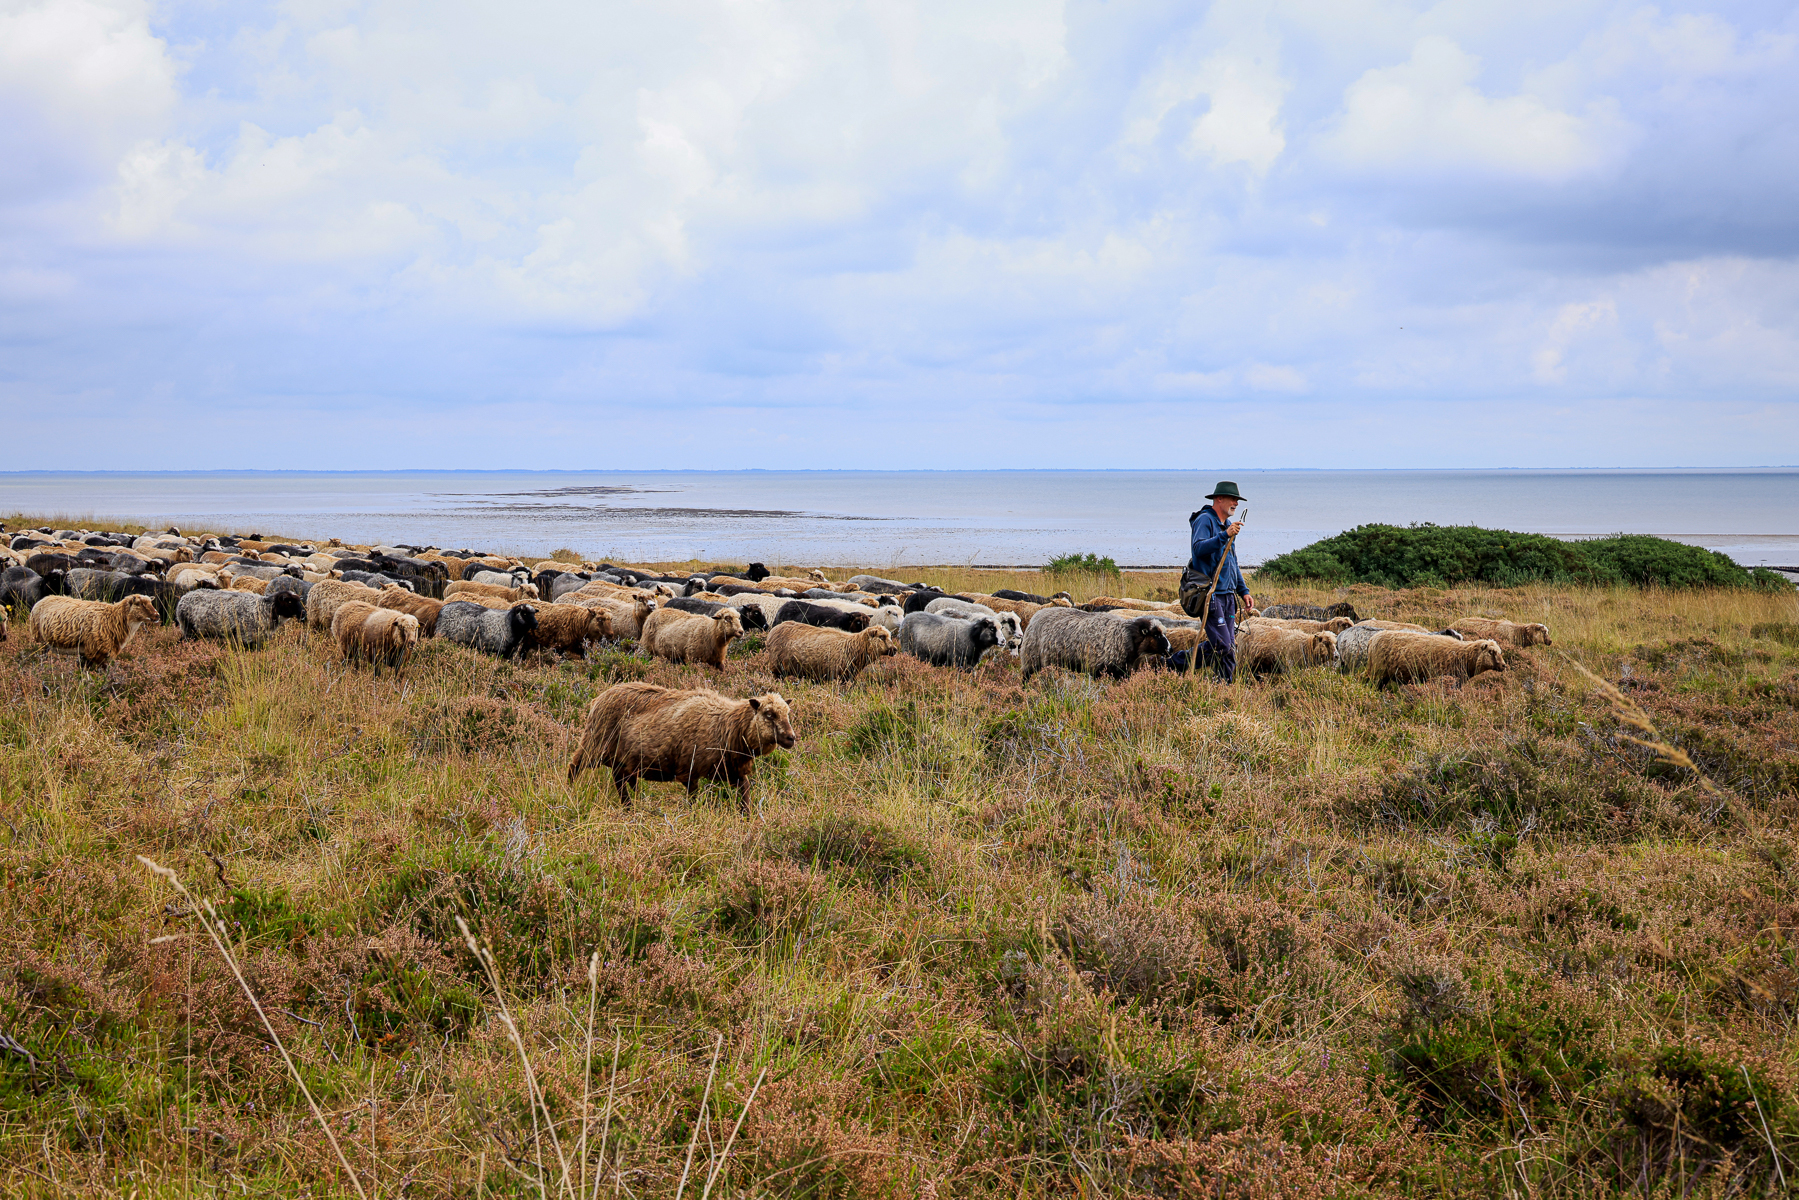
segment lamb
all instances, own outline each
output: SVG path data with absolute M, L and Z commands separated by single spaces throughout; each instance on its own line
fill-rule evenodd
M 445 602 L 416 594 L 398 585 L 388 585 L 379 592 L 375 603 L 382 608 L 403 612 L 415 618 L 422 637 L 435 637 L 437 620 Z
M 776 676 L 792 675 L 817 681 L 852 679 L 863 669 L 880 658 L 896 654 L 900 647 L 886 629 L 875 624 L 856 634 L 797 622 L 788 622 L 777 626 L 766 642 Z
M 485 653 L 509 659 L 521 657 L 531 645 L 537 624 L 536 614 L 529 605 L 521 605 L 505 609 L 490 609 L 478 603 L 451 600 L 438 613 L 437 630 L 439 636 Z
M 400 671 L 417 647 L 420 636 L 420 624 L 414 616 L 397 610 L 377 607 L 363 601 L 349 601 L 338 606 L 332 620 L 331 634 L 342 660 L 349 664 L 365 657 L 369 660 L 378 679 L 383 663 L 396 672 Z
M 653 612 L 643 625 L 639 643 L 646 652 L 674 663 L 706 664 L 722 671 L 730 642 L 743 636 L 745 628 L 736 609 L 725 608 L 709 617 L 663 608 Z
M 342 603 L 353 600 L 379 605 L 380 591 L 355 582 L 331 580 L 315 584 L 306 595 L 305 608 L 308 628 L 329 632 L 335 608 Z
M 268 639 L 286 619 L 305 619 L 307 611 L 304 602 L 291 592 L 266 595 L 227 591 L 195 590 L 183 596 L 176 606 L 176 624 L 181 628 L 182 640 L 213 638 L 235 641 L 246 648 L 255 648 Z
M 859 632 L 868 626 L 873 610 L 861 612 L 849 612 L 803 600 L 796 599 L 784 601 L 776 613 L 774 622 L 777 626 L 783 622 L 796 621 L 818 626 L 841 629 L 850 632 Z
M 1258 610 L 1258 615 L 1275 619 L 1298 619 L 1326 621 L 1336 617 L 1348 617 L 1352 623 L 1360 623 L 1360 619 L 1351 605 L 1346 602 L 1339 602 L 1325 607 L 1306 605 L 1274 605 Z
M 588 642 L 613 637 L 613 629 L 607 610 L 569 605 L 537 604 L 531 606 L 537 617 L 536 644 L 541 648 L 584 659 Z
M 1386 630 L 1375 634 L 1368 651 L 1368 665 L 1376 685 L 1392 682 L 1421 682 L 1449 674 L 1464 682 L 1486 671 L 1506 671 L 1501 645 L 1493 639 L 1459 641 L 1437 635 L 1400 630 Z
M 144 625 L 157 623 L 155 605 L 148 596 L 130 595 L 114 603 L 82 600 L 64 596 L 47 596 L 36 603 L 30 611 L 30 629 L 35 640 L 58 653 L 74 655 L 79 667 L 103 667 L 129 644 Z
M 1461 635 L 1453 630 L 1433 631 L 1415 624 L 1378 620 L 1369 620 L 1358 623 L 1338 636 L 1339 666 L 1346 671 L 1361 669 L 1367 665 L 1368 650 L 1376 633 L 1388 631 L 1402 631 L 1444 637 L 1448 640 L 1461 640 Z
M 1000 644 L 1002 637 L 997 620 L 990 617 L 968 619 L 917 611 L 905 616 L 898 629 L 897 639 L 901 649 L 933 665 L 973 669 L 986 651 Z
M 704 780 L 718 780 L 737 789 L 743 810 L 749 810 L 749 788 L 756 758 L 778 747 L 790 750 L 797 742 L 787 701 L 777 692 L 735 701 L 708 689 L 677 690 L 645 683 L 620 683 L 605 690 L 590 704 L 581 743 L 569 766 L 567 780 L 572 786 L 584 768 L 609 767 L 623 806 L 630 809 L 632 788 L 640 781 L 683 783 L 691 797 Z
M 1022 676 L 1025 681 L 1044 667 L 1054 666 L 1122 679 L 1131 672 L 1140 656 L 1166 657 L 1170 652 L 1168 637 L 1160 625 L 1151 617 L 1141 616 L 1129 620 L 1107 614 L 1084 613 L 1073 608 L 1041 608 L 1025 630 L 1021 655 Z
M 1470 638 L 1494 640 L 1503 646 L 1521 649 L 1537 644 L 1548 645 L 1552 643 L 1547 625 L 1540 623 L 1522 624 L 1509 621 L 1469 617 L 1453 621 L 1450 628 Z
M 1237 669 L 1255 674 L 1282 673 L 1303 667 L 1324 665 L 1335 666 L 1338 660 L 1337 634 L 1327 631 L 1308 632 L 1267 623 L 1253 624 L 1238 629 L 1235 645 Z

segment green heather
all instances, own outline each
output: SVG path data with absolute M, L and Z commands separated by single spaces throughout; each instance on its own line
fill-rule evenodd
M 1315 581 L 1334 584 L 1367 583 L 1396 588 L 1472 584 L 1511 586 L 1532 583 L 1683 588 L 1755 588 L 1776 591 L 1791 590 L 1791 585 L 1777 573 L 1761 568 L 1746 570 L 1724 554 L 1648 535 L 1623 535 L 1571 542 L 1545 536 L 1467 526 L 1414 525 L 1407 527 L 1373 524 L 1361 526 L 1268 560 L 1257 573 L 1265 581 Z
M 1112 686 L 1053 670 L 1026 687 L 1005 661 L 965 674 L 887 658 L 847 686 L 775 681 L 756 640 L 738 644 L 723 676 L 610 648 L 583 661 L 505 663 L 430 641 L 401 678 L 344 670 L 322 638 L 292 625 L 257 653 L 155 633 L 101 674 L 44 653 L 17 622 L 0 651 L 0 1178 L 7 1195 L 831 1197 L 1782 1196 L 1799 1180 L 1799 610 L 1790 592 L 1578 583 L 1414 589 L 1277 583 L 1257 596 L 1440 625 L 1460 614 L 1548 622 L 1556 644 L 1508 653 L 1509 671 L 1470 682 L 1382 690 L 1324 669 L 1230 686 L 1151 672 Z M 747 814 L 725 792 L 650 785 L 622 812 L 602 771 L 564 782 L 586 704 L 610 683 L 631 679 L 788 696 L 801 742 L 763 761 Z M 354 1185 L 194 906 L 137 856 L 168 866 L 223 922 L 221 934 L 356 1175 Z M 1646 747 L 1576 664 L 1616 683 L 1716 787 Z M 1593 547 L 1512 548 L 1496 543 L 1467 562 L 1597 570 Z M 1054 590 L 1052 576 L 949 569 L 919 572 L 947 588 Z M 1164 572 L 1103 581 L 1139 597 L 1173 588 Z

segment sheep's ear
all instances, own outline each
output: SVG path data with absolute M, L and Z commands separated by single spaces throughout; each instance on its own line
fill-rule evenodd
M 748 702 L 752 711 L 759 711 L 761 707 L 761 702 L 759 698 L 751 697 Z

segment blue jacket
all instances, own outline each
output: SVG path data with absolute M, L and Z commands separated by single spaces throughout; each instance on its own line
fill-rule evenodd
M 1215 510 L 1209 505 L 1190 516 L 1191 557 L 1187 569 L 1209 581 L 1227 540 L 1226 527 L 1221 523 Z M 1234 545 L 1226 559 L 1217 584 L 1217 594 L 1248 596 L 1248 592 L 1238 567 Z

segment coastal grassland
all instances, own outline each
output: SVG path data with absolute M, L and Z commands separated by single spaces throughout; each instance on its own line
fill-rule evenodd
M 0 1066 L 0 1184 L 9 1195 L 353 1195 L 355 1190 L 192 905 L 136 861 L 157 860 L 218 909 L 231 950 L 369 1195 L 892 1196 L 1770 1195 L 1799 1178 L 1799 849 L 1799 608 L 1792 598 L 1737 591 L 1286 589 L 1262 600 L 1354 603 L 1361 613 L 1437 624 L 1466 613 L 1549 623 L 1556 645 L 1513 653 L 1504 677 L 1383 690 L 1323 670 L 1233 686 L 1148 672 L 1110 687 L 1053 670 L 1024 687 L 1009 664 L 963 675 L 889 658 L 848 686 L 774 681 L 755 637 L 738 644 L 723 678 L 609 649 L 583 662 L 506 664 L 431 642 L 401 679 L 342 670 L 317 636 L 292 626 L 257 653 L 154 635 L 102 673 L 79 673 L 16 632 L 0 649 Z M 792 701 L 801 743 L 764 761 L 747 815 L 722 791 L 652 786 L 624 813 L 601 775 L 564 782 L 584 705 L 612 681 L 781 690 Z M 1617 684 L 1722 792 L 1638 744 L 1574 663 Z M 931 570 L 942 585 L 1047 589 L 1040 576 Z M 1132 595 L 1171 586 L 1173 575 L 1122 577 Z M 492 954 L 492 974 L 460 936 L 460 917 Z M 497 977 L 531 1075 L 500 1016 Z

